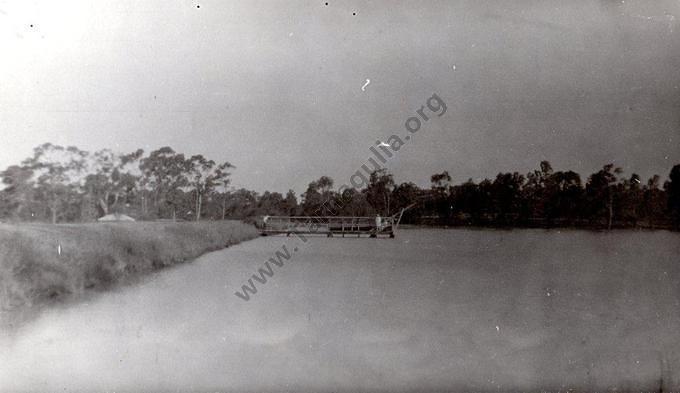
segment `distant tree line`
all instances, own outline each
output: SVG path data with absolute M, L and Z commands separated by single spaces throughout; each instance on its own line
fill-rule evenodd
M 525 175 L 517 173 L 499 173 L 494 180 L 486 179 L 476 183 L 471 179 L 461 184 L 453 184 L 447 171 L 430 176 L 430 189 L 423 189 L 410 182 L 396 184 L 392 175 L 383 169 L 372 173 L 367 187 L 361 190 L 347 189 L 334 192 L 332 179 L 324 176 L 309 185 L 296 212 L 300 214 L 311 215 L 318 211 L 323 215 L 392 215 L 406 209 L 402 218 L 403 223 L 430 225 L 512 227 L 578 227 L 601 228 L 680 228 L 680 165 L 673 166 L 668 180 L 662 186 L 658 174 L 643 182 L 637 173 L 623 178 L 621 169 L 609 163 L 583 181 L 575 171 L 554 171 L 549 161 L 542 161 L 539 169 Z
M 237 218 L 242 219 L 266 215 L 338 215 L 351 216 L 394 215 L 404 209 L 402 223 L 429 225 L 509 226 L 516 227 L 669 228 L 680 229 L 680 164 L 673 167 L 667 180 L 662 186 L 658 174 L 644 182 L 636 173 L 624 178 L 621 169 L 610 164 L 583 180 L 579 174 L 572 171 L 554 171 L 549 162 L 542 161 L 539 169 L 525 175 L 517 173 L 499 173 L 493 180 L 485 179 L 477 183 L 471 179 L 461 184 L 453 184 L 447 171 L 430 176 L 430 188 L 421 188 L 410 182 L 396 184 L 393 175 L 383 169 L 371 173 L 367 186 L 359 190 L 352 188 L 335 190 L 333 178 L 323 176 L 309 184 L 299 201 L 293 189 L 284 194 L 267 191 L 263 193 L 230 187 L 230 171 L 235 167 L 228 162 L 219 163 L 198 155 L 188 157 L 167 146 L 146 154 L 141 149 L 127 154 L 117 154 L 107 149 L 91 153 L 72 147 L 45 144 L 34 148 L 33 156 L 0 172 L 4 187 L 0 192 L 0 219 L 8 221 L 70 222 L 88 222 L 111 213 L 123 213 L 142 220 L 188 220 Z
M 88 222 L 111 213 L 126 213 L 141 219 L 172 219 L 199 220 L 203 217 L 217 218 L 226 216 L 226 189 L 229 183 L 229 172 L 233 167 L 229 162 L 217 163 L 200 155 L 186 157 L 168 147 L 158 149 L 145 156 L 142 150 L 126 154 L 117 154 L 107 149 L 91 153 L 72 147 L 64 147 L 47 143 L 35 148 L 32 157 L 27 158 L 19 165 L 10 166 L 0 173 L 4 187 L 0 192 L 0 215 L 2 219 L 15 221 Z M 222 216 L 216 210 L 218 205 L 222 207 Z
M 408 219 L 420 223 L 434 223 L 452 225 L 552 227 L 631 228 L 680 228 L 680 164 L 673 167 L 668 180 L 661 187 L 659 175 L 654 175 L 645 182 L 635 173 L 627 177 L 622 176 L 622 169 L 609 164 L 589 176 L 584 182 L 579 174 L 572 171 L 554 171 L 549 162 L 543 161 L 540 165 L 540 169 L 524 175 L 517 173 L 499 173 L 494 180 L 485 179 L 477 184 L 471 180 L 459 185 L 450 185 L 450 177 L 447 172 L 432 176 L 431 197 L 422 202 L 421 209 L 412 211 Z

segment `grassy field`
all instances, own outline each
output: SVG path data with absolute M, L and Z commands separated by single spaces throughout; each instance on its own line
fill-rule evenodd
M 236 221 L 185 223 L 155 223 L 151 222 L 48 225 L 42 224 L 8 225 L 0 224 L 0 311 L 24 309 L 54 301 L 77 297 L 87 290 L 98 290 L 129 281 L 146 273 L 193 259 L 206 252 L 223 248 L 252 238 L 258 235 L 255 227 Z

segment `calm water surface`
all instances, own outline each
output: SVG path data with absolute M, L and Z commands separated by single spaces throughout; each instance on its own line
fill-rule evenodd
M 18 330 L 3 333 L 0 339 L 0 390 L 101 391 L 262 391 L 471 390 L 557 389 L 566 387 L 648 389 L 680 388 L 680 234 L 664 232 L 611 232 L 520 230 L 417 230 L 401 230 L 396 239 L 310 238 L 304 245 L 297 238 L 264 237 L 204 256 L 194 262 L 156 274 L 144 282 L 90 298 L 83 302 L 51 309 Z M 299 250 L 281 267 L 274 266 L 274 275 L 247 303 L 233 294 L 283 244 Z

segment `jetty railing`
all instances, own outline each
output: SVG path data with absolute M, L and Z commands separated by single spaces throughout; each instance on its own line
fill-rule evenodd
M 397 220 L 395 217 L 365 217 L 343 216 L 266 216 L 263 219 L 263 224 L 260 230 L 262 235 L 277 234 L 323 234 L 330 237 L 337 235 L 344 237 L 347 235 L 367 235 L 371 237 L 376 237 L 379 235 L 386 235 L 393 238 Z

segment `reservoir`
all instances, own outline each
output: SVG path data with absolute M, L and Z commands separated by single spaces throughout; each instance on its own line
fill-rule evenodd
M 395 239 L 308 237 L 306 243 L 294 236 L 263 237 L 205 255 L 193 262 L 158 272 L 138 283 L 90 296 L 81 302 L 49 308 L 36 318 L 0 337 L 0 391 L 32 389 L 55 391 L 430 391 L 451 390 L 500 391 L 578 388 L 587 389 L 660 390 L 680 385 L 680 234 L 668 232 L 537 230 L 401 229 Z M 234 293 L 284 245 L 292 254 L 281 266 L 271 265 L 273 273 L 247 302 Z

